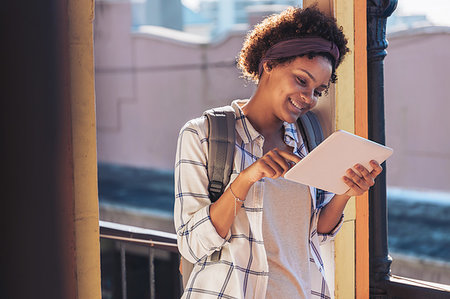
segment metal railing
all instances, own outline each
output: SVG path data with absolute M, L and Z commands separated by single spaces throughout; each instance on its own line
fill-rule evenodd
M 181 277 L 178 271 L 179 257 L 175 234 L 115 223 L 99 221 L 102 258 L 102 299 L 152 298 L 180 298 L 182 287 Z M 157 273 L 161 274 L 161 279 L 156 278 Z M 148 259 L 148 263 L 142 263 L 144 259 Z M 142 277 L 149 275 L 146 279 Z

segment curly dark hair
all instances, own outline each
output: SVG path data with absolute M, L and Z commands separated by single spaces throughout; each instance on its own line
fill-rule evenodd
M 335 83 L 337 79 L 335 71 L 337 66 L 341 63 L 345 55 L 350 50 L 347 46 L 347 40 L 342 31 L 342 27 L 337 25 L 336 20 L 332 17 L 325 15 L 315 6 L 312 6 L 304 9 L 296 7 L 290 7 L 279 14 L 271 15 L 255 26 L 253 30 L 248 34 L 238 57 L 238 67 L 242 72 L 244 77 L 257 83 L 259 80 L 259 73 L 258 69 L 259 63 L 268 49 L 278 42 L 295 38 L 310 36 L 318 36 L 330 41 L 334 42 L 339 50 L 340 56 L 336 64 L 334 58 L 328 53 L 305 53 L 310 59 L 318 55 L 323 56 L 330 60 L 333 67 L 330 82 Z M 274 67 L 282 63 L 287 63 L 302 55 L 284 58 L 278 60 L 270 61 L 270 67 Z

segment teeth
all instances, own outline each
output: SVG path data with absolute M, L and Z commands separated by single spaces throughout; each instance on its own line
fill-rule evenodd
M 297 108 L 301 110 L 302 108 L 297 105 L 291 98 L 289 98 L 290 102 Z

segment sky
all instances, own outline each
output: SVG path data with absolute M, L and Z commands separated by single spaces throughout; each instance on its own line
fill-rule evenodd
M 395 13 L 399 15 L 411 15 L 418 14 L 423 15 L 423 14 L 427 15 L 428 19 L 435 25 L 450 26 L 450 0 L 399 0 L 397 8 Z M 200 0 L 182 0 L 183 4 L 194 9 L 196 8 Z
M 446 26 L 450 26 L 450 0 L 426 0 L 428 1 L 420 0 L 399 0 L 395 13 L 399 15 L 406 15 L 425 14 L 430 21 L 435 25 Z

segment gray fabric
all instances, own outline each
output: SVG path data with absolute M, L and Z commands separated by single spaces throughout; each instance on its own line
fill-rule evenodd
M 291 298 L 301 299 L 310 297 L 311 289 L 309 243 L 310 220 L 312 204 L 309 189 L 307 186 L 289 181 L 283 178 L 279 178 L 274 180 L 266 178 L 264 182 L 263 234 L 264 244 L 266 250 L 269 267 L 269 276 L 266 299 Z

